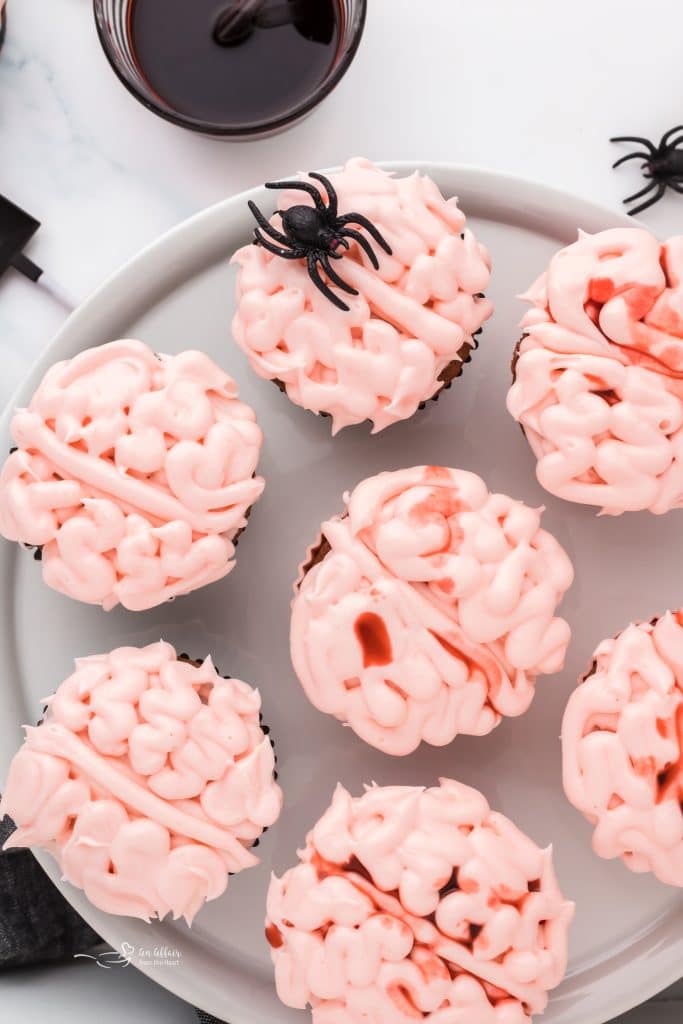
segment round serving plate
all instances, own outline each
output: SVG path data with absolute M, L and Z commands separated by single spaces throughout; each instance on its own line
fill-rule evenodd
M 76 890 L 62 881 L 51 857 L 40 855 L 40 862 L 70 902 L 111 945 L 130 953 L 134 964 L 179 996 L 233 1024 L 294 1024 L 310 1018 L 278 1003 L 263 925 L 268 878 L 292 865 L 306 832 L 327 806 L 337 780 L 358 795 L 364 783 L 428 785 L 447 775 L 482 789 L 490 801 L 542 845 L 553 843 L 561 887 L 577 904 L 568 977 L 551 998 L 546 1024 L 600 1024 L 646 999 L 679 976 L 683 959 L 683 894 L 591 853 L 589 824 L 566 802 L 561 785 L 559 730 L 563 706 L 598 641 L 632 621 L 681 604 L 681 513 L 658 517 L 645 513 L 612 518 L 549 497 L 537 485 L 532 457 L 520 430 L 504 409 L 522 305 L 515 297 L 534 280 L 555 248 L 574 240 L 578 226 L 590 232 L 632 221 L 562 193 L 494 173 L 441 165 L 407 163 L 388 165 L 403 175 L 417 167 L 434 178 L 446 195 L 458 195 L 474 229 L 493 254 L 494 272 L 489 291 L 497 311 L 484 329 L 480 349 L 454 386 L 410 420 L 371 438 L 366 426 L 348 429 L 332 440 L 329 421 L 301 410 L 252 373 L 230 336 L 235 272 L 227 259 L 252 236 L 248 197 L 269 211 L 274 196 L 261 189 L 227 200 L 186 222 L 135 258 L 73 314 L 17 394 L 14 405 L 24 405 L 50 363 L 118 337 L 137 336 L 161 352 L 203 348 L 238 380 L 243 398 L 255 407 L 266 437 L 260 469 L 268 485 L 239 544 L 237 568 L 224 581 L 145 613 L 100 610 L 64 598 L 42 584 L 39 564 L 16 545 L 0 543 L 0 647 L 3 651 L 0 702 L 0 779 L 21 739 L 20 725 L 40 718 L 42 698 L 69 674 L 75 656 L 166 639 L 197 658 L 211 652 L 220 669 L 259 685 L 276 744 L 286 803 L 283 817 L 260 844 L 261 866 L 232 879 L 225 895 L 200 911 L 191 930 L 180 922 L 144 922 L 100 913 Z M 480 473 L 492 488 L 547 508 L 544 525 L 555 533 L 574 561 L 576 580 L 561 609 L 574 630 L 565 672 L 540 680 L 532 710 L 482 738 L 460 738 L 445 749 L 422 747 L 415 755 L 397 760 L 369 748 L 349 730 L 312 708 L 294 676 L 288 654 L 289 602 L 298 564 L 323 519 L 341 510 L 343 491 L 378 471 L 425 463 L 462 467 Z M 9 445 L 9 409 L 2 420 L 3 443 Z

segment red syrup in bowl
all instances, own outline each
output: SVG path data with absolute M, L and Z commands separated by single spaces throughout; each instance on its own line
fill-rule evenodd
M 135 62 L 150 89 L 167 108 L 179 115 L 202 122 L 243 127 L 285 117 L 315 95 L 336 62 L 342 30 L 342 12 L 339 0 L 133 0 L 128 13 L 128 33 Z

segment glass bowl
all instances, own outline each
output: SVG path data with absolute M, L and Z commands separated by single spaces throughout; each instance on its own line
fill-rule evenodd
M 120 80 L 136 99 L 154 113 L 172 123 L 199 133 L 229 140 L 247 140 L 275 134 L 297 123 L 309 114 L 336 86 L 349 68 L 362 38 L 367 12 L 367 0 L 338 0 L 341 11 L 341 26 L 339 44 L 331 65 L 323 80 L 307 98 L 291 109 L 276 117 L 244 124 L 217 123 L 213 121 L 198 119 L 175 110 L 157 94 L 146 79 L 138 64 L 132 47 L 129 28 L 131 11 L 136 0 L 93 0 L 94 15 L 99 38 L 107 59 Z M 193 8 L 189 0 L 188 11 Z

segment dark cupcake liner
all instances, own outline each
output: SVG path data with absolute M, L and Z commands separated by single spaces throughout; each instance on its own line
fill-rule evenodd
M 522 334 L 515 346 L 510 364 L 513 384 L 516 382 L 517 376 L 516 372 L 518 363 L 521 356 L 521 345 L 527 336 L 526 334 Z M 522 423 L 518 422 L 519 427 L 525 438 L 527 437 L 525 429 Z
M 324 535 L 320 533 L 316 542 L 308 549 L 307 556 L 307 560 L 301 565 L 299 574 L 298 583 L 299 586 L 310 570 L 322 562 L 332 549 L 330 543 Z
M 332 549 L 330 543 L 320 530 L 318 534 L 316 540 L 307 548 L 305 557 L 299 565 L 296 579 L 293 585 L 293 590 L 295 595 L 299 590 L 305 577 L 314 567 L 322 562 Z M 345 510 L 338 518 L 342 520 L 346 518 L 348 514 Z
M 521 354 L 521 345 L 527 336 L 526 334 L 522 334 L 515 346 L 510 366 L 511 366 L 512 380 L 513 384 L 515 383 L 517 375 L 516 373 L 517 367 Z
M 449 390 L 454 382 L 463 374 L 465 365 L 472 361 L 473 353 L 478 349 L 483 328 L 479 328 L 460 348 L 455 359 L 450 362 L 440 373 L 438 379 L 442 386 L 428 399 L 419 404 L 418 409 L 422 410 L 431 402 L 437 402 L 444 391 Z

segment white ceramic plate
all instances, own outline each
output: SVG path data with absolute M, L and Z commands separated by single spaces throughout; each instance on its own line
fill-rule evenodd
M 237 569 L 222 582 L 148 613 L 105 612 L 62 597 L 42 585 L 39 566 L 15 545 L 0 543 L 0 647 L 3 652 L 0 703 L 0 779 L 21 739 L 20 725 L 40 717 L 40 700 L 69 673 L 73 657 L 164 638 L 197 657 L 211 652 L 220 668 L 260 686 L 276 743 L 287 806 L 282 819 L 261 844 L 263 865 L 232 880 L 227 894 L 201 911 L 191 932 L 181 923 L 145 923 L 99 913 L 76 890 L 61 882 L 50 857 L 40 861 L 74 906 L 110 944 L 152 951 L 165 946 L 180 950 L 180 965 L 134 962 L 170 991 L 234 1024 L 293 1024 L 310 1018 L 279 1005 L 262 928 L 268 874 L 290 866 L 307 831 L 328 803 L 337 779 L 359 794 L 363 783 L 433 784 L 439 775 L 453 776 L 482 789 L 494 807 L 511 817 L 540 844 L 553 843 L 562 888 L 577 904 L 568 978 L 552 997 L 546 1024 L 600 1024 L 651 996 L 679 976 L 683 959 L 683 894 L 591 854 L 589 825 L 566 802 L 560 785 L 560 718 L 565 701 L 597 642 L 636 618 L 646 618 L 681 602 L 681 513 L 599 518 L 590 510 L 551 499 L 536 485 L 532 455 L 504 405 L 522 306 L 515 298 L 543 268 L 553 249 L 574 239 L 579 225 L 590 232 L 630 221 L 558 192 L 483 171 L 423 164 L 447 195 L 458 194 L 476 232 L 493 253 L 495 317 L 485 326 L 481 348 L 454 387 L 412 419 L 371 438 L 365 426 L 346 430 L 332 441 L 329 422 L 302 411 L 251 372 L 230 337 L 234 275 L 226 258 L 251 236 L 247 197 L 271 210 L 274 196 L 261 190 L 227 200 L 177 228 L 126 266 L 72 316 L 15 398 L 25 404 L 49 364 L 93 345 L 133 334 L 162 352 L 201 347 L 238 379 L 243 397 L 256 408 L 266 439 L 261 468 L 268 484 L 239 545 Z M 289 599 L 297 565 L 323 518 L 340 510 L 343 490 L 379 470 L 425 463 L 459 466 L 482 474 L 492 488 L 547 507 L 545 522 L 568 550 L 576 568 L 576 582 L 562 608 L 575 631 L 565 673 L 541 680 L 532 709 L 522 719 L 506 721 L 488 738 L 460 738 L 448 749 L 423 748 L 410 758 L 392 759 L 368 748 L 350 731 L 310 707 L 291 670 L 288 654 Z M 0 442 L 9 436 L 6 412 Z M 393 165 L 403 174 L 417 165 Z

